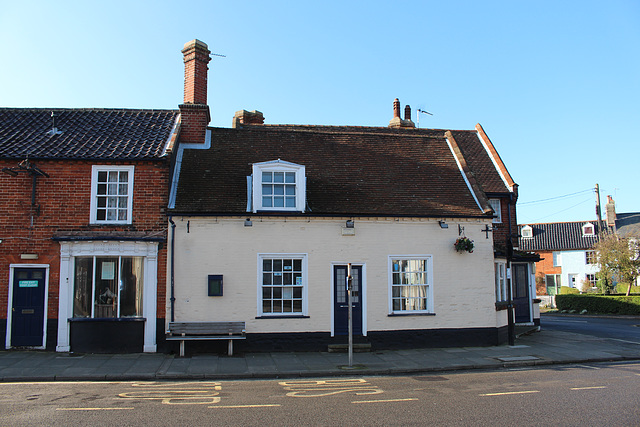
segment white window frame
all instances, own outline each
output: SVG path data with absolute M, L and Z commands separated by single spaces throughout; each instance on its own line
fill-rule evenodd
M 496 298 L 496 302 L 506 302 L 508 298 L 507 297 L 507 288 L 506 261 L 496 261 L 494 264 L 494 282 Z
M 90 205 L 90 224 L 132 224 L 132 216 L 134 181 L 134 170 L 136 168 L 132 165 L 123 166 L 103 165 L 93 165 L 92 168 Z M 128 175 L 127 212 L 127 220 L 97 220 L 97 202 L 98 196 L 97 192 L 98 188 L 98 173 L 105 172 L 115 172 L 128 171 Z
M 433 259 L 432 255 L 388 255 L 388 300 L 389 304 L 388 308 L 390 314 L 401 314 L 405 315 L 416 314 L 434 314 L 433 287 Z M 398 260 L 424 260 L 426 267 L 426 277 L 427 283 L 423 285 L 427 287 L 426 296 L 427 301 L 426 310 L 393 310 L 393 261 Z
M 252 212 L 256 213 L 260 211 L 273 211 L 280 212 L 284 211 L 297 212 L 304 212 L 306 204 L 306 189 L 305 166 L 288 162 L 278 159 L 278 160 L 252 164 L 252 194 L 251 198 Z M 295 202 L 295 207 L 264 207 L 262 204 L 262 174 L 265 172 L 291 172 L 295 173 L 295 185 L 296 189 Z
M 562 263 L 562 259 L 561 252 L 559 251 L 553 251 L 552 254 L 553 263 L 553 267 L 561 267 Z
M 497 199 L 491 198 L 493 199 L 489 199 L 490 207 L 494 210 L 493 223 L 502 223 L 501 208 L 501 199 Z
M 531 226 L 527 225 L 523 227 L 522 226 L 521 233 L 522 238 L 528 238 L 526 239 L 533 238 L 533 230 Z
M 257 256 L 257 313 L 258 317 L 293 317 L 308 316 L 308 262 L 307 260 L 308 254 L 304 253 L 259 253 Z M 302 261 L 302 312 L 295 312 L 287 313 L 283 312 L 277 313 L 267 313 L 263 312 L 263 306 L 262 302 L 263 294 L 263 260 L 268 259 L 298 259 Z
M 585 223 L 582 227 L 583 238 L 584 237 L 588 237 L 595 236 L 595 228 L 593 224 L 591 223 Z
M 597 251 L 593 250 L 586 250 L 585 253 L 585 264 L 588 265 L 595 265 L 598 263 L 597 256 Z

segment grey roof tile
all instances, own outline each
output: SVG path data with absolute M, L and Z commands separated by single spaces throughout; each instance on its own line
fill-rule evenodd
M 0 158 L 60 159 L 90 159 L 137 160 L 159 158 L 162 154 L 180 113 L 176 110 L 99 109 L 19 108 L 0 108 Z

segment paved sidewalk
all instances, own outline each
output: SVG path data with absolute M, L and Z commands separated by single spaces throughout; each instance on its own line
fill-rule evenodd
M 0 351 L 0 381 L 39 381 L 102 380 L 109 381 L 181 379 L 224 379 L 306 377 L 349 375 L 411 374 L 441 371 L 479 369 L 499 369 L 504 367 L 628 360 L 640 360 L 640 344 L 573 333 L 545 330 L 518 337 L 514 346 L 474 347 L 375 351 L 368 353 L 353 353 L 353 369 L 348 369 L 348 355 L 344 353 L 312 352 L 294 352 L 248 353 L 231 357 L 219 355 L 200 355 L 184 358 L 163 354 L 74 354 L 37 351 Z

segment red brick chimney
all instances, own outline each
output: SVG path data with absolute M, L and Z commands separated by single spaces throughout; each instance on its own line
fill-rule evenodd
M 188 143 L 204 143 L 205 139 L 206 129 L 210 121 L 210 115 L 209 108 L 207 104 L 207 82 L 208 64 L 210 60 L 210 52 L 206 44 L 198 40 L 194 39 L 184 45 L 182 51 L 184 58 L 185 69 L 184 90 L 184 103 L 179 106 L 181 116 L 180 141 Z
M 260 125 L 264 124 L 264 116 L 262 112 L 256 110 L 250 111 L 244 110 L 240 110 L 235 113 L 232 123 L 232 128 L 238 128 L 245 124 L 249 124 Z
M 393 105 L 394 113 L 394 117 L 389 123 L 388 127 L 393 128 L 415 128 L 415 125 L 411 119 L 411 109 L 409 105 L 405 106 L 405 119 L 403 120 L 400 115 L 400 102 L 397 97 L 394 101 L 394 107 Z

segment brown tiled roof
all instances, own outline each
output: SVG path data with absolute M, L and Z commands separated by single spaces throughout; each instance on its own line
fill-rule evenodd
M 164 154 L 164 150 L 180 113 L 176 110 L 93 109 L 23 108 L 0 108 L 0 158 L 62 159 L 99 159 L 138 160 L 158 158 Z
M 478 135 L 478 130 L 450 130 L 475 178 L 486 193 L 510 193 Z M 424 135 L 442 138 L 448 130 L 444 129 L 391 128 L 373 127 L 341 126 L 295 125 L 267 125 L 262 126 L 280 129 L 301 130 L 312 130 L 335 133 L 352 132 L 357 131 L 383 133 L 395 135 Z M 504 173 L 508 175 L 505 167 Z M 499 164 L 503 162 L 498 159 Z M 499 157 L 496 151 L 495 155 Z
M 306 215 L 395 215 L 445 217 L 474 217 L 485 216 L 469 190 L 441 131 L 412 131 L 378 128 L 304 126 L 246 126 L 238 129 L 211 128 L 211 149 L 185 149 L 183 155 L 174 213 L 213 214 L 244 214 L 247 206 L 246 176 L 251 175 L 251 164 L 280 159 L 284 161 L 305 165 L 307 180 L 307 204 Z

